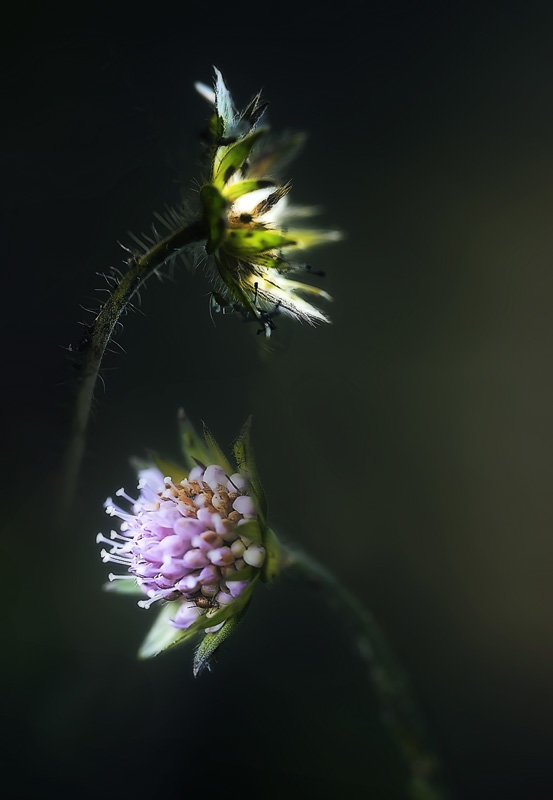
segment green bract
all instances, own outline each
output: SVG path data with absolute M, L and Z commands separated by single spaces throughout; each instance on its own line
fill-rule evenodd
M 288 195 L 292 184 L 280 181 L 280 173 L 302 144 L 304 137 L 296 134 L 276 140 L 271 138 L 266 127 L 257 127 L 265 108 L 258 93 L 243 112 L 237 112 L 219 71 L 215 70 L 215 90 L 198 83 L 197 88 L 214 106 L 215 112 L 209 125 L 209 177 L 200 190 L 207 236 L 206 250 L 214 259 L 217 304 L 241 311 L 246 316 L 261 320 L 268 334 L 273 326 L 271 319 L 275 311 L 282 311 L 300 320 L 311 322 L 329 321 L 325 314 L 305 300 L 302 295 L 308 294 L 331 300 L 327 293 L 309 284 L 288 279 L 290 274 L 311 269 L 297 257 L 305 248 L 340 238 L 338 233 L 291 227 L 295 218 L 310 216 L 314 209 L 296 208 L 288 205 Z

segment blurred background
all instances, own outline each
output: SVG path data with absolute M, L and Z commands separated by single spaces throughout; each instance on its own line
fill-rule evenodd
M 205 420 L 223 445 L 230 445 L 248 413 L 254 414 L 254 442 L 275 529 L 327 565 L 377 617 L 409 675 L 454 799 L 553 797 L 551 746 L 553 454 L 553 9 L 549 3 L 397 3 L 374 6 L 352 2 L 336 4 L 220 5 L 56 9 L 22 2 L 3 31 L 3 201 L 4 449 L 3 558 L 8 616 L 4 631 L 3 685 L 7 711 L 6 772 L 12 797 L 190 796 L 191 791 L 276 797 L 295 790 L 309 797 L 404 798 L 402 768 L 379 719 L 376 700 L 342 622 L 312 588 L 285 580 L 257 593 L 244 623 L 219 654 L 213 673 L 192 679 L 190 647 L 175 650 L 152 662 L 137 662 L 135 653 L 153 617 L 129 600 L 106 593 L 95 534 L 110 527 L 101 503 L 120 486 L 135 486 L 129 459 L 153 449 L 177 458 L 176 411 L 182 404 L 197 422 Z M 268 348 L 239 317 L 209 317 L 206 276 L 177 267 L 171 279 L 148 283 L 139 312 L 127 316 L 118 341 L 127 353 L 108 354 L 98 392 L 75 513 L 67 531 L 54 524 L 57 473 L 66 435 L 76 372 L 64 347 L 77 344 L 105 285 L 99 274 L 124 256 L 117 243 L 149 229 L 153 213 L 193 190 L 202 170 L 199 136 L 209 111 L 192 82 L 211 80 L 213 63 L 222 70 L 239 106 L 263 87 L 272 128 L 308 131 L 308 145 L 290 169 L 296 202 L 322 206 L 321 225 L 345 230 L 347 240 L 313 252 L 312 264 L 327 273 L 323 285 L 333 296 L 332 325 L 314 330 L 282 318 Z

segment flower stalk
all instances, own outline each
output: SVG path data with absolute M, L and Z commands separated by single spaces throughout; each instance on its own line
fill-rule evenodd
M 299 550 L 287 549 L 283 568 L 295 570 L 317 587 L 325 591 L 331 604 L 338 607 L 342 617 L 351 627 L 358 653 L 367 665 L 370 680 L 380 704 L 382 721 L 389 733 L 408 772 L 408 796 L 413 800 L 446 800 L 447 796 L 437 778 L 439 762 L 429 746 L 416 704 L 411 694 L 408 680 L 398 664 L 374 618 L 338 580 L 333 574 L 311 557 Z
M 205 225 L 202 219 L 178 229 L 154 245 L 141 256 L 134 256 L 129 259 L 129 268 L 101 308 L 80 346 L 81 361 L 80 368 L 80 378 L 77 390 L 69 440 L 63 462 L 60 516 L 65 519 L 71 508 L 78 480 L 86 442 L 86 436 L 94 392 L 104 354 L 113 334 L 115 327 L 138 291 L 156 270 L 190 244 L 206 238 Z

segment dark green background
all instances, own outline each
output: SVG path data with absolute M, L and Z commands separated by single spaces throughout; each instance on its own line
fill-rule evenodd
M 274 526 L 328 565 L 377 616 L 410 675 L 455 798 L 549 798 L 553 792 L 550 756 L 553 422 L 553 11 L 549 3 L 469 3 L 318 4 L 316 8 L 256 3 L 56 10 L 23 4 L 2 31 L 4 94 L 3 286 L 4 522 L 4 690 L 8 711 L 5 776 L 15 797 L 168 797 L 274 796 L 403 798 L 401 769 L 379 723 L 375 700 L 343 627 L 316 592 L 286 581 L 258 593 L 246 620 L 219 656 L 213 674 L 191 679 L 191 651 L 184 648 L 143 664 L 133 656 L 151 618 L 128 600 L 105 594 L 95 534 L 109 525 L 101 508 L 105 496 L 135 480 L 127 459 L 153 448 L 177 456 L 175 413 L 181 404 L 229 445 L 249 412 L 255 416 L 254 439 Z M 116 241 L 148 228 L 154 211 L 178 200 L 200 174 L 199 134 L 208 109 L 191 87 L 195 80 L 209 81 L 213 63 L 220 67 L 240 105 L 263 86 L 273 127 L 309 131 L 308 147 L 290 170 L 296 201 L 323 206 L 322 223 L 345 230 L 348 239 L 312 255 L 334 299 L 331 326 L 313 329 L 282 319 L 268 350 L 239 318 L 208 319 L 208 282 L 179 268 L 169 282 L 152 281 L 142 295 L 141 313 L 129 315 L 118 341 L 128 352 L 106 358 L 74 520 L 68 532 L 54 525 L 52 512 L 74 377 L 64 346 L 77 343 L 87 314 L 78 305 L 97 307 L 103 282 L 96 273 L 122 260 Z

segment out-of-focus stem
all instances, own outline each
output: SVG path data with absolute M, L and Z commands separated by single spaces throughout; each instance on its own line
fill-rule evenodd
M 101 308 L 92 325 L 81 347 L 81 356 L 80 373 L 74 408 L 71 431 L 63 462 L 62 473 L 60 512 L 60 520 L 64 520 L 69 512 L 74 498 L 85 448 L 87 430 L 95 387 L 104 353 L 113 333 L 115 326 L 137 292 L 151 275 L 170 258 L 191 243 L 206 238 L 204 221 L 198 220 L 175 231 L 157 243 L 141 256 L 130 260 L 130 267 Z
M 392 737 L 406 767 L 409 777 L 407 789 L 409 797 L 413 800 L 446 800 L 447 795 L 437 780 L 438 761 L 428 745 L 421 720 L 410 691 L 409 683 L 386 642 L 382 632 L 373 617 L 328 570 L 306 554 L 292 550 L 284 557 L 283 566 L 297 569 L 313 583 L 327 592 L 329 601 L 340 606 L 353 633 L 358 651 L 368 667 L 370 679 L 380 703 L 382 721 Z

